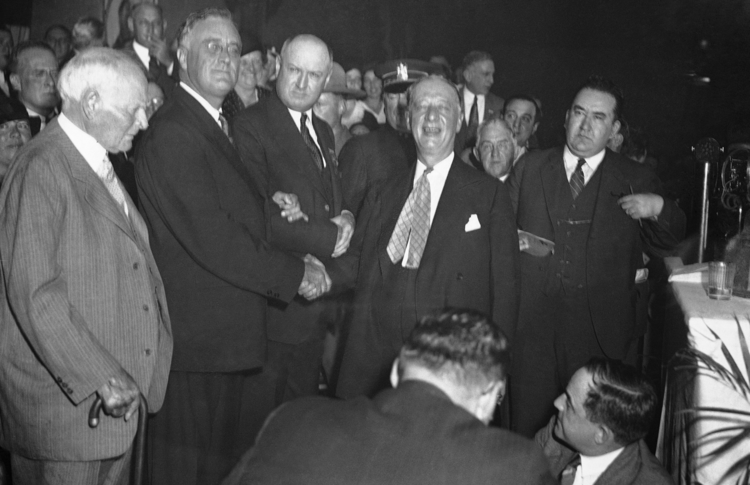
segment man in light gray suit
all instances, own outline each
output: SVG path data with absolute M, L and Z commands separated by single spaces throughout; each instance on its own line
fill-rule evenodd
M 146 396 L 152 412 L 161 408 L 172 354 L 172 336 L 162 282 L 150 250 L 146 225 L 112 169 L 106 152 L 128 151 L 138 130 L 146 127 L 146 79 L 139 67 L 124 54 L 106 48 L 93 48 L 73 58 L 62 71 L 58 84 L 63 100 L 62 114 L 19 152 L 6 177 L 0 195 L 0 248 L 2 276 L 0 283 L 0 444 L 10 452 L 14 485 L 38 484 L 93 484 L 126 482 L 141 393 Z M 95 429 L 88 426 L 88 413 L 98 395 L 107 414 Z

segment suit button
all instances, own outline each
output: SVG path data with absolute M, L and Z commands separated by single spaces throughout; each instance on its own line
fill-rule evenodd
M 73 393 L 73 390 L 69 388 L 68 387 L 67 392 L 69 395 Z
M 326 211 L 329 211 L 330 209 L 329 205 L 327 204 L 326 203 L 324 207 Z
M 584 286 L 581 284 L 579 284 L 578 287 L 578 289 L 583 289 Z
M 146 349 L 145 352 L 146 355 L 149 356 L 151 355 L 151 349 Z
M 463 280 L 464 276 L 462 273 L 458 273 L 456 279 L 460 281 L 461 280 Z
M 569 237 L 571 236 L 571 231 L 569 231 L 565 234 Z
M 575 209 L 576 207 L 575 203 L 574 205 L 573 203 L 571 206 L 572 209 Z
M 139 263 L 137 262 L 136 261 L 133 265 L 133 269 L 136 270 L 139 268 Z
M 144 304 L 143 306 L 143 310 L 147 312 L 149 311 L 149 309 L 148 305 Z

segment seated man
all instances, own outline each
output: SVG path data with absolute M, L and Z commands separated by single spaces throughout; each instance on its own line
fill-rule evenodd
M 392 368 L 391 379 L 394 388 L 381 392 L 373 399 L 360 397 L 347 401 L 336 401 L 319 397 L 306 397 L 283 405 L 269 418 L 254 447 L 244 455 L 224 484 L 413 484 L 417 483 L 506 484 L 540 484 L 555 483 L 542 456 L 531 442 L 506 430 L 487 426 L 497 403 L 505 391 L 509 351 L 507 339 L 495 324 L 479 313 L 463 310 L 448 310 L 439 315 L 424 317 L 411 332 Z
M 565 392 L 554 401 L 559 414 L 552 418 L 547 426 L 538 432 L 535 438 L 549 460 L 552 473 L 564 484 L 605 484 L 654 485 L 674 483 L 643 441 L 657 411 L 657 398 L 654 389 L 644 376 L 630 366 L 601 358 L 593 358 L 573 375 Z

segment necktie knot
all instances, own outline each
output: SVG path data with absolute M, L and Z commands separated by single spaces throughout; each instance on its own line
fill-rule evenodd
M 575 478 L 578 472 L 578 469 L 581 464 L 581 459 L 579 454 L 576 454 L 575 456 L 568 464 L 563 470 L 560 475 L 560 485 L 571 485 L 575 482 Z

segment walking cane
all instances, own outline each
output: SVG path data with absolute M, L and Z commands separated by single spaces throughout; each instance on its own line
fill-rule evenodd
M 138 414 L 138 422 L 132 457 L 131 480 L 131 485 L 141 485 L 142 483 L 145 455 L 145 445 L 146 427 L 148 411 L 147 400 L 141 392 Z M 103 403 L 101 398 L 98 394 L 90 410 L 88 423 L 91 428 L 96 428 L 100 421 L 100 414 Z

